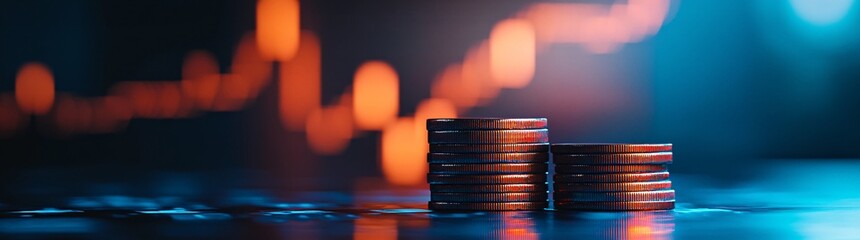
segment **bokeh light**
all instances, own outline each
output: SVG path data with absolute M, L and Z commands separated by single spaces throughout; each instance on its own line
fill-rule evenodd
M 15 95 L 19 108 L 24 112 L 38 115 L 42 115 L 50 111 L 54 101 L 55 95 L 54 77 L 48 67 L 40 63 L 26 63 L 20 68 L 16 78 L 15 91 Z
M 447 66 L 439 76 L 438 75 L 434 82 L 431 91 L 431 95 L 435 98 L 443 98 L 448 99 L 456 105 L 461 112 L 475 106 L 478 102 L 480 95 L 480 83 L 473 78 L 463 79 L 462 66 L 458 64 L 452 64 Z
M 306 137 L 311 148 L 315 152 L 324 155 L 333 155 L 342 152 L 348 145 L 354 131 L 352 122 L 351 111 L 348 105 L 342 104 L 329 107 L 316 109 L 310 113 L 306 122 Z
M 221 111 L 235 111 L 240 110 L 249 99 L 252 89 L 251 83 L 245 75 L 233 74 L 225 74 L 221 76 L 221 82 L 218 93 L 217 93 L 214 104 L 214 110 Z
M 19 111 L 18 107 L 15 102 L 15 98 L 10 94 L 0 94 L 0 137 L 4 138 L 12 136 L 19 129 L 24 127 L 24 125 L 28 122 L 24 121 L 23 114 Z
M 361 217 L 356 219 L 355 218 L 353 238 L 355 240 L 394 240 L 398 239 L 397 219 L 387 218 Z
M 422 184 L 426 181 L 427 165 L 425 159 L 426 149 L 425 151 L 426 139 L 421 139 L 415 130 L 415 119 L 406 117 L 401 118 L 385 127 L 382 132 L 381 143 L 382 171 L 387 181 L 392 184 L 402 186 L 413 186 Z
M 257 44 L 256 35 L 253 33 L 249 33 L 243 36 L 238 45 L 234 56 L 230 71 L 234 74 L 239 75 L 243 79 L 249 82 L 249 96 L 255 96 L 264 87 L 270 82 L 272 71 L 272 63 L 264 59 L 260 55 L 259 49 Z
M 536 47 L 535 32 L 534 28 L 530 22 L 519 19 L 508 19 L 496 24 L 491 33 L 489 41 L 490 51 L 490 64 L 492 76 L 497 82 L 499 86 L 510 88 L 521 88 L 526 86 L 532 80 L 535 71 Z
M 399 106 L 399 80 L 396 71 L 387 63 L 380 61 L 368 61 L 359 66 L 354 76 L 353 95 L 354 113 L 356 124 L 360 129 L 373 130 L 381 129 L 388 123 L 396 119 Z
M 791 7 L 800 18 L 814 25 L 829 25 L 840 21 L 846 16 L 854 3 L 854 0 L 790 0 Z
M 114 96 L 108 96 L 92 99 L 91 98 L 93 109 L 92 132 L 97 133 L 105 133 L 118 131 L 124 128 L 132 115 L 129 103 L 122 98 Z
M 62 95 L 57 97 L 57 101 L 53 115 L 54 124 L 56 127 L 57 133 L 61 135 L 70 135 L 89 132 L 92 125 L 93 110 L 91 105 L 88 101 L 69 95 Z
M 260 0 L 257 5 L 257 39 L 261 54 L 265 59 L 285 61 L 291 59 L 296 53 L 299 46 L 300 24 L 300 8 L 298 0 Z
M 178 83 L 167 81 L 150 83 L 156 95 L 156 104 L 157 112 L 156 117 L 163 118 L 173 118 L 184 117 L 190 114 L 191 108 L 190 104 L 183 96 L 183 91 Z M 214 104 L 214 95 L 211 100 Z M 213 76 L 214 75 L 209 75 L 206 77 Z
M 315 34 L 311 32 L 306 31 L 302 33 L 299 49 L 296 55 L 292 60 L 281 62 L 281 70 L 279 78 L 279 101 L 280 115 L 283 125 L 287 128 L 294 131 L 299 131 L 304 130 L 305 120 L 308 114 L 315 109 L 320 108 L 321 86 L 321 52 L 319 40 Z
M 537 40 L 544 49 L 546 45 L 554 43 L 581 43 L 591 37 L 590 33 L 583 29 L 584 22 L 590 18 L 599 14 L 605 11 L 601 5 L 593 4 L 567 3 L 537 3 L 522 12 L 523 17 L 533 23 Z
M 476 82 L 479 88 L 479 98 L 478 105 L 485 105 L 498 96 L 499 88 L 493 80 L 490 69 L 489 43 L 485 40 L 468 51 L 463 61 L 461 72 L 461 77 L 464 82 Z
M 186 57 L 182 69 L 182 92 L 184 96 L 191 100 L 196 108 L 205 110 L 212 109 L 214 101 L 219 89 L 221 78 L 217 61 L 211 53 L 199 50 L 190 52 Z

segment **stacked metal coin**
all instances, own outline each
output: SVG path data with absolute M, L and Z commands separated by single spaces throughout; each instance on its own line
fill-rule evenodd
M 675 196 L 666 166 L 672 162 L 672 144 L 575 144 L 563 143 L 552 145 L 551 149 L 555 166 L 553 199 L 555 209 L 562 210 L 621 211 L 654 210 L 666 210 L 674 208 Z
M 476 119 L 457 119 L 431 119 L 427 120 L 428 140 L 431 147 L 427 157 L 429 165 L 428 183 L 430 184 L 431 196 L 428 209 L 437 210 L 464 210 L 487 211 L 520 210 L 541 210 L 548 207 L 548 188 L 546 183 L 549 157 L 549 149 L 547 123 L 546 118 Z

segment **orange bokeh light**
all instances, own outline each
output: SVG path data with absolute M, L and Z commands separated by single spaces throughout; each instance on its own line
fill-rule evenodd
M 50 111 L 54 102 L 55 94 L 55 90 L 54 79 L 52 74 L 48 67 L 40 63 L 26 63 L 20 68 L 16 77 L 15 91 L 15 95 L 19 108 L 24 112 L 38 115 L 42 115 Z
M 319 40 L 315 34 L 306 31 L 302 33 L 300 45 L 299 49 L 295 57 L 291 60 L 282 62 L 279 80 L 279 99 L 280 115 L 283 125 L 290 130 L 299 131 L 303 130 L 305 123 L 308 114 L 315 109 L 320 108 L 321 86 L 321 52 Z
M 2 94 L 0 97 L 0 137 L 8 137 L 12 135 L 27 122 L 25 121 L 16 104 L 14 96 L 7 94 Z
M 248 81 L 249 91 L 249 96 L 256 96 L 260 89 L 266 86 L 271 78 L 272 72 L 272 63 L 266 60 L 261 57 L 257 43 L 256 36 L 254 33 L 248 33 L 240 41 L 236 50 L 231 67 L 231 73 L 235 74 Z
M 325 155 L 333 155 L 342 152 L 348 145 L 348 143 L 352 136 L 353 128 L 350 107 L 342 104 L 329 107 L 316 109 L 309 114 L 306 123 L 306 138 L 311 148 L 317 153 Z
M 98 133 L 103 133 L 114 132 L 124 128 L 131 116 L 131 111 L 129 105 L 129 103 L 122 98 L 114 96 L 107 96 L 105 97 L 97 98 L 92 100 L 93 112 L 92 131 Z
M 236 111 L 242 108 L 249 98 L 252 90 L 251 82 L 244 75 L 232 74 L 221 75 L 221 84 L 214 103 L 214 110 L 221 111 Z
M 489 41 L 491 74 L 499 86 L 510 88 L 522 88 L 529 84 L 533 77 L 535 71 L 536 47 L 535 32 L 534 28 L 530 22 L 519 19 L 509 19 L 498 23 L 492 30 Z
M 181 83 L 182 93 L 187 99 L 191 100 L 196 108 L 207 110 L 212 109 L 217 93 L 218 95 L 221 79 L 218 64 L 214 56 L 209 52 L 197 50 L 199 51 L 193 51 L 186 56 L 182 69 L 182 79 Z
M 414 119 L 410 118 L 401 118 L 383 128 L 381 140 L 381 158 L 382 171 L 387 181 L 392 184 L 403 186 L 414 186 L 424 183 L 428 167 L 425 159 L 426 149 L 425 151 L 426 139 L 421 138 L 416 132 Z
M 590 19 L 586 22 L 584 27 L 587 32 L 591 33 L 593 37 L 585 41 L 584 45 L 587 50 L 593 53 L 600 54 L 605 54 L 617 51 L 621 43 L 626 42 L 627 29 L 625 29 L 621 26 L 619 21 L 611 17 L 605 16 L 598 16 Z
M 354 227 L 354 231 L 353 240 L 393 240 L 398 239 L 397 219 L 386 218 L 362 217 L 355 219 Z
M 260 0 L 257 5 L 257 39 L 261 54 L 265 59 L 285 61 L 291 59 L 296 53 L 299 46 L 300 24 L 300 5 L 298 0 Z
M 156 94 L 150 86 L 142 82 L 121 82 L 114 86 L 110 91 L 110 95 L 119 97 L 126 100 L 130 106 L 131 111 L 133 116 L 144 117 L 155 117 L 157 114 L 156 98 L 157 98 Z
M 362 64 L 357 70 L 354 77 L 353 94 L 353 105 L 354 115 L 357 127 L 361 129 L 374 130 L 382 129 L 386 124 L 395 120 L 397 116 L 399 104 L 399 82 L 397 72 L 388 64 L 381 61 L 369 61 Z
M 183 93 L 180 84 L 173 82 L 164 81 L 160 82 L 150 83 L 155 91 L 158 109 L 157 117 L 166 118 L 184 117 L 190 114 L 190 109 L 189 102 L 183 98 Z
M 463 61 L 461 73 L 463 82 L 476 82 L 480 89 L 479 100 L 478 105 L 486 104 L 497 97 L 499 89 L 495 82 L 493 81 L 490 69 L 489 45 L 486 40 L 471 49 L 470 49 Z
M 90 132 L 93 121 L 93 109 L 91 103 L 86 100 L 71 96 L 66 95 L 58 97 L 54 113 L 55 126 L 57 127 L 57 132 L 61 134 L 67 135 Z
M 431 96 L 438 98 L 444 98 L 448 99 L 458 107 L 462 111 L 469 109 L 477 104 L 480 96 L 480 82 L 479 82 L 472 78 L 468 79 L 463 79 L 462 67 L 458 64 L 451 64 L 445 68 L 441 74 L 436 79 L 431 90 Z
M 541 3 L 533 5 L 524 12 L 523 17 L 531 21 L 534 27 L 537 40 L 541 45 L 553 43 L 581 43 L 592 38 L 591 33 L 583 29 L 584 24 L 588 19 L 606 12 L 605 7 L 597 4 L 567 3 Z

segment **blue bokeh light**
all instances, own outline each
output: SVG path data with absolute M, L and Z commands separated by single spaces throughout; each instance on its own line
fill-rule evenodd
M 854 2 L 853 0 L 790 0 L 790 4 L 796 15 L 809 23 L 816 25 L 828 25 L 836 23 L 845 18 Z

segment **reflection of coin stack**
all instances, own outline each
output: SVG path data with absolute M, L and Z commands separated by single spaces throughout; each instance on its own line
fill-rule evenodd
M 554 208 L 561 210 L 627 211 L 644 210 L 666 210 L 674 208 L 675 193 L 672 189 L 667 167 L 672 161 L 672 144 L 552 144 L 553 161 L 555 165 L 554 186 Z
M 429 208 L 435 210 L 541 210 L 548 207 L 546 177 L 549 145 L 548 140 L 547 120 L 543 118 L 528 118 L 526 119 L 431 119 L 427 120 L 428 139 L 430 146 L 428 183 L 430 183 L 431 197 Z

